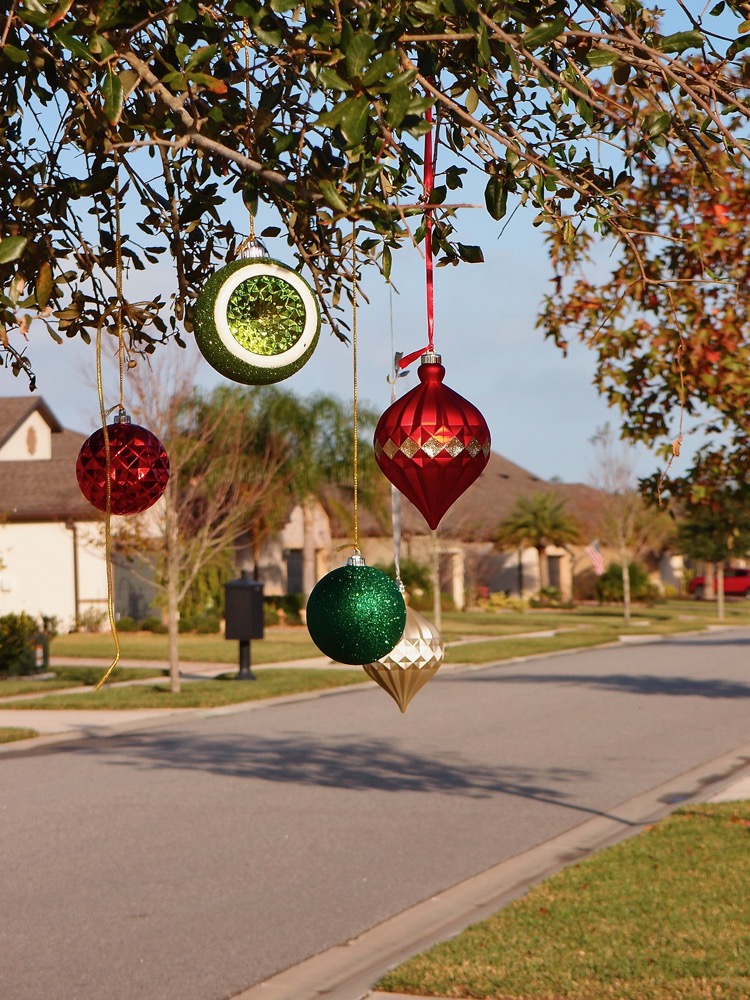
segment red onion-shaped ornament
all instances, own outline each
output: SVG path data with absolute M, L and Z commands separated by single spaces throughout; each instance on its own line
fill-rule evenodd
M 489 460 L 491 440 L 488 426 L 480 411 L 471 403 L 443 383 L 445 372 L 439 354 L 427 353 L 422 356 L 418 372 L 420 384 L 391 405 L 381 416 L 374 434 L 375 458 L 384 475 L 420 512 L 432 530 L 436 528 L 446 512 L 480 475 Z
M 129 416 L 121 411 L 107 427 L 110 452 L 110 509 L 112 514 L 123 515 L 140 513 L 151 507 L 163 494 L 169 478 L 170 468 L 167 453 L 156 436 L 144 427 L 131 423 Z M 102 511 L 106 511 L 107 462 L 103 429 L 99 428 L 81 446 L 76 465 L 76 474 L 81 492 L 92 505 Z

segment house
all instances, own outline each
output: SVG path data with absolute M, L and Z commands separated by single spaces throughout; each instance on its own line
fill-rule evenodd
M 406 500 L 402 499 L 402 532 L 401 557 L 430 566 L 437 546 L 442 591 L 452 597 L 456 607 L 464 608 L 468 594 L 501 591 L 529 596 L 539 590 L 539 562 L 536 550 L 530 547 L 513 553 L 495 551 L 492 539 L 500 521 L 507 517 L 520 497 L 542 492 L 550 492 L 566 501 L 569 512 L 581 524 L 582 544 L 563 548 L 551 546 L 547 550 L 550 582 L 566 599 L 572 596 L 574 578 L 593 572 L 583 549 L 596 535 L 600 493 L 587 485 L 548 482 L 493 451 L 484 472 L 445 514 L 436 533 L 432 533 L 420 513 Z M 370 513 L 360 525 L 361 548 L 368 564 L 389 564 L 394 560 L 390 523 L 384 524 Z M 351 531 L 336 512 L 331 512 L 333 548 L 346 541 Z
M 57 618 L 60 631 L 72 628 L 88 614 L 103 617 L 108 606 L 103 526 L 103 516 L 86 501 L 79 490 L 75 472 L 76 459 L 85 435 L 65 430 L 41 398 L 29 395 L 22 397 L 0 398 L 0 614 L 26 612 L 36 619 L 45 616 Z

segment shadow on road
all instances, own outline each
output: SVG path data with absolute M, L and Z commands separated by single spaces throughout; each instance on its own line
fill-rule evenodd
M 750 685 L 718 679 L 700 680 L 684 677 L 667 677 L 649 674 L 593 674 L 535 673 L 531 674 L 505 673 L 492 676 L 478 672 L 471 674 L 470 683 L 507 684 L 551 684 L 596 687 L 604 690 L 643 695 L 690 696 L 717 699 L 729 699 L 750 698 Z M 457 674 L 442 677 L 442 683 L 466 683 L 470 680 Z
M 227 777 L 365 791 L 434 793 L 481 798 L 502 794 L 521 797 L 590 815 L 603 816 L 629 826 L 637 825 L 624 818 L 570 801 L 561 786 L 590 777 L 592 772 L 556 767 L 540 769 L 509 766 L 494 768 L 452 758 L 401 751 L 386 740 L 316 737 L 302 732 L 275 739 L 234 733 L 216 736 L 190 731 L 167 733 L 154 731 L 100 739 L 92 739 L 59 749 L 60 753 L 105 755 L 113 766 L 202 771 Z

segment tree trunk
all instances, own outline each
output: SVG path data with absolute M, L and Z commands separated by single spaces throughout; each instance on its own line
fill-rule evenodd
M 523 558 L 523 548 L 519 546 L 518 553 L 518 564 L 517 568 L 518 590 L 518 594 L 519 598 L 523 599 L 524 585 Z
M 713 563 L 706 563 L 704 567 L 704 600 L 714 600 L 716 595 L 715 578 L 715 567 Z
M 719 561 L 716 565 L 716 581 L 715 585 L 717 605 L 717 616 L 718 620 L 723 621 L 725 616 L 724 570 L 724 561 Z
M 315 541 L 314 532 L 314 501 L 313 497 L 307 497 L 303 504 L 303 591 L 304 593 L 305 601 L 317 582 Z
M 440 572 L 440 556 L 437 533 L 434 529 L 432 532 L 432 549 L 431 570 L 433 590 L 433 623 L 440 632 L 442 625 L 441 585 Z
M 537 549 L 539 561 L 539 587 L 540 591 L 548 587 L 549 583 L 548 565 L 546 547 L 538 547 Z
M 170 688 L 173 693 L 179 693 L 181 688 L 179 656 L 179 634 L 178 630 L 179 614 L 180 555 L 177 516 L 174 504 L 175 498 L 171 482 L 164 496 L 165 511 L 164 534 L 164 553 L 166 580 L 167 618 L 169 657 Z
M 169 649 L 170 688 L 173 693 L 180 693 L 180 684 L 178 624 L 179 618 L 178 595 L 178 569 L 177 560 L 172 552 L 168 551 L 167 556 L 167 618 Z
M 622 581 L 623 585 L 623 623 L 626 627 L 630 625 L 631 621 L 631 601 L 630 578 L 629 570 L 630 566 L 628 555 L 626 551 L 621 550 Z

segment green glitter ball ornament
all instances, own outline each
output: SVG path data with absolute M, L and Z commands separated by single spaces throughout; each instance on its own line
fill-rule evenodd
M 366 565 L 363 558 L 358 555 L 349 558 L 347 565 L 330 572 L 317 583 L 308 598 L 306 614 L 307 625 L 311 638 L 321 651 L 335 661 L 348 664 L 363 665 L 384 656 L 394 648 L 402 636 L 406 621 L 406 608 L 403 597 L 396 583 L 382 571 Z
M 195 332 L 196 342 L 203 356 L 216 371 L 235 382 L 257 385 L 279 382 L 294 374 L 309 360 L 317 344 L 320 331 L 320 313 L 317 300 L 310 286 L 296 271 L 266 255 L 264 246 L 256 239 L 248 249 L 249 256 L 226 264 L 211 276 L 198 296 L 195 311 Z

